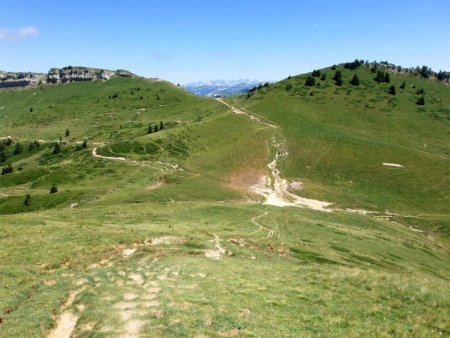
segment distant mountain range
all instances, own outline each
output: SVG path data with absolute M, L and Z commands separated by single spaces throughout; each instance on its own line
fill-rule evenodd
M 262 82 L 257 80 L 240 79 L 238 80 L 214 80 L 206 82 L 195 82 L 183 85 L 182 87 L 188 91 L 197 95 L 203 96 L 214 97 L 228 96 L 246 92 L 255 86 L 258 86 Z

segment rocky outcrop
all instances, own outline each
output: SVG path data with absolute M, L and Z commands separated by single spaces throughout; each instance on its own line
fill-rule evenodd
M 85 81 L 108 80 L 114 77 L 133 77 L 137 76 L 127 70 L 119 70 L 113 71 L 109 70 L 83 67 L 74 67 L 70 66 L 59 69 L 57 68 L 51 68 L 47 74 L 41 73 L 26 73 L 0 72 L 0 88 L 13 88 L 28 87 L 41 84 L 58 84 L 79 81 Z
M 20 73 L 4 72 L 0 71 L 0 88 L 28 87 L 29 86 L 37 85 L 41 83 L 47 83 L 47 74 L 43 73 Z

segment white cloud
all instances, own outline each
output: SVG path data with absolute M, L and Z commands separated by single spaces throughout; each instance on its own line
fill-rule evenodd
M 39 32 L 38 31 L 35 27 L 31 26 L 25 26 L 27 27 L 23 27 L 12 29 L 6 29 L 0 28 L 0 41 L 18 41 L 22 40 L 39 36 Z

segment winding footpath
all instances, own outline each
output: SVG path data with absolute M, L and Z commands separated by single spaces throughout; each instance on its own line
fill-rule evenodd
M 325 212 L 333 212 L 331 208 L 332 203 L 311 199 L 301 197 L 289 191 L 289 181 L 281 177 L 281 173 L 278 168 L 280 160 L 284 159 L 288 156 L 288 152 L 283 149 L 283 141 L 272 138 L 271 143 L 272 147 L 276 150 L 276 154 L 274 160 L 270 162 L 267 166 L 271 175 L 267 176 L 262 176 L 257 184 L 252 186 L 250 190 L 265 198 L 263 204 L 281 207 L 291 206 L 292 207 L 306 207 Z M 277 125 L 262 120 L 258 117 L 249 113 L 243 111 L 233 106 L 221 99 L 216 99 L 220 102 L 231 109 L 235 114 L 242 115 L 256 122 L 272 128 L 278 128 Z
M 92 156 L 98 158 L 107 160 L 124 162 L 137 165 L 151 168 L 156 169 L 164 170 L 165 169 L 158 167 L 160 166 L 164 166 L 171 169 L 178 169 L 178 165 L 171 165 L 171 164 L 159 161 L 155 162 L 144 161 L 130 160 L 124 157 L 103 156 L 98 154 L 97 151 L 98 146 L 92 149 Z

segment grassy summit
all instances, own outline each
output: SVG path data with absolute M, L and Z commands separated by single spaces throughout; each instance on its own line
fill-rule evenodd
M 234 110 L 215 100 L 194 96 L 166 82 L 132 78 L 117 78 L 103 82 L 85 82 L 0 92 L 0 133 L 5 160 L 0 166 L 14 171 L 0 176 L 0 337 L 61 337 L 63 333 L 83 337 L 114 337 L 128 334 L 142 337 L 245 336 L 282 337 L 315 336 L 424 336 L 450 334 L 448 323 L 450 312 L 448 213 L 448 113 L 450 105 L 447 85 L 402 74 L 391 74 L 391 83 L 376 84 L 369 69 L 346 70 L 342 69 L 343 86 L 333 84 L 334 69 L 321 70 L 328 80 L 315 79 L 315 86 L 304 86 L 307 75 L 294 77 L 230 101 L 244 111 Z M 280 176 L 304 183 L 291 186 L 298 195 L 333 202 L 332 213 L 296 207 L 281 207 L 264 204 L 254 188 L 266 175 L 270 186 L 276 179 L 275 170 L 265 167 L 279 157 Z M 416 106 L 417 89 L 425 90 L 425 106 Z M 367 216 L 343 210 L 347 208 L 377 211 Z M 358 75 L 360 86 L 349 85 L 354 73 Z M 392 84 L 396 86 L 396 96 L 385 93 Z M 381 165 L 385 163 L 402 164 L 402 168 Z M 387 218 L 385 210 L 399 215 Z M 398 88 L 406 80 L 405 90 Z

